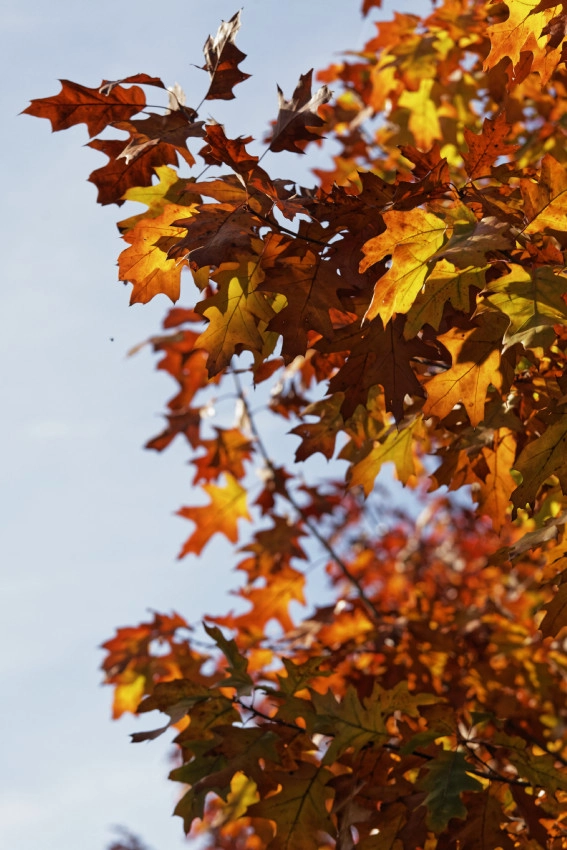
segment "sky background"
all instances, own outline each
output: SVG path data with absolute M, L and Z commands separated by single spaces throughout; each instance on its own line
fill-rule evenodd
M 1 208 L 3 247 L 1 355 L 3 415 L 0 419 L 2 593 L 0 599 L 1 656 L 0 846 L 9 850 L 104 850 L 112 839 L 112 824 L 124 824 L 155 850 L 186 848 L 180 819 L 170 817 L 177 788 L 165 780 L 169 769 L 166 737 L 145 745 L 131 745 L 128 732 L 153 727 L 130 716 L 117 723 L 110 722 L 110 689 L 100 687 L 101 644 L 118 627 L 146 620 L 149 609 L 181 612 L 189 621 L 199 621 L 204 613 L 224 613 L 232 604 L 222 591 L 234 585 L 230 563 L 212 545 L 201 560 L 176 561 L 176 553 L 191 527 L 172 514 L 192 499 L 187 449 L 181 440 L 162 455 L 140 449 L 161 428 L 160 412 L 175 387 L 165 375 L 156 372 L 149 348 L 128 359 L 127 350 L 157 331 L 168 305 L 160 296 L 148 305 L 128 308 L 129 289 L 116 281 L 116 261 L 121 245 L 114 223 L 141 208 L 97 207 L 95 187 L 85 179 L 107 159 L 84 146 L 88 139 L 85 125 L 52 135 L 49 122 L 18 114 L 33 99 L 57 94 L 61 77 L 92 87 L 142 71 L 184 86 L 189 104 L 199 102 L 205 89 L 204 75 L 190 66 L 203 64 L 202 47 L 208 35 L 238 10 L 237 0 L 197 0 L 86 4 L 62 0 L 4 0 L 0 28 L 3 204 Z M 374 32 L 373 22 L 359 17 L 360 0 L 247 0 L 237 44 L 249 56 L 241 67 L 253 77 L 237 88 L 235 102 L 212 102 L 202 111 L 225 123 L 228 135 L 261 135 L 277 111 L 276 82 L 290 96 L 300 74 L 335 62 L 343 49 L 358 49 Z M 326 160 L 291 155 L 262 163 L 277 176 L 291 176 L 309 184 L 308 168 L 325 165 Z M 418 12 L 425 4 L 397 2 L 396 9 Z M 386 3 L 381 17 L 390 17 L 393 4 Z

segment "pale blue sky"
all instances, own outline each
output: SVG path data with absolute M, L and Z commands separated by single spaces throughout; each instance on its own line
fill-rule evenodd
M 100 687 L 100 645 L 118 626 L 138 623 L 149 609 L 176 610 L 195 622 L 205 613 L 223 612 L 231 603 L 218 590 L 234 585 L 227 562 L 207 549 L 203 563 L 174 560 L 187 528 L 172 512 L 192 499 L 186 447 L 180 443 L 161 456 L 140 449 L 161 428 L 160 413 L 174 386 L 155 370 L 149 350 L 129 359 L 124 352 L 159 329 L 166 301 L 128 308 L 128 290 L 116 281 L 115 264 L 120 245 L 114 222 L 129 212 L 95 205 L 96 190 L 85 178 L 106 159 L 85 147 L 86 127 L 51 135 L 49 122 L 17 115 L 31 99 L 58 93 L 60 76 L 90 86 L 143 71 L 184 86 L 190 102 L 200 100 L 204 83 L 192 64 L 202 64 L 202 43 L 239 8 L 235 0 L 169 0 L 168 4 L 137 3 L 5 0 L 0 25 L 0 62 L 2 66 L 2 230 L 5 260 L 2 278 L 2 352 L 3 415 L 0 421 L 2 463 L 2 653 L 0 658 L 2 753 L 0 764 L 0 846 L 6 850 L 104 850 L 111 837 L 110 826 L 119 822 L 135 831 L 155 850 L 185 848 L 180 820 L 171 818 L 176 788 L 166 781 L 168 749 L 163 739 L 147 745 L 130 745 L 128 732 L 141 728 L 133 717 L 114 724 L 109 721 L 110 691 Z M 341 49 L 358 48 L 374 29 L 358 15 L 360 0 L 247 0 L 237 45 L 249 55 L 242 68 L 254 76 L 237 88 L 238 98 L 230 103 L 211 103 L 207 111 L 227 125 L 228 135 L 260 134 L 276 112 L 276 82 L 290 95 L 301 72 L 329 64 Z M 306 167 L 322 163 L 293 156 L 279 159 L 278 176 L 294 176 L 308 182 Z M 395 8 L 416 11 L 422 4 L 408 2 Z

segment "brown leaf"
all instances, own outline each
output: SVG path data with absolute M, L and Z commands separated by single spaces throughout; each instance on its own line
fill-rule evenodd
M 115 204 L 120 206 L 125 202 L 124 195 L 130 188 L 151 186 L 156 168 L 165 164 L 177 165 L 177 158 L 175 149 L 169 145 L 149 144 L 137 152 L 137 156 L 129 157 L 123 140 L 93 139 L 88 146 L 103 153 L 109 157 L 109 162 L 104 166 L 92 172 L 88 179 L 98 188 L 97 202 L 102 205 Z
M 99 89 L 88 88 L 67 80 L 60 80 L 62 87 L 61 92 L 55 97 L 32 100 L 30 104 L 23 112 L 37 117 L 49 118 L 53 131 L 63 130 L 80 123 L 86 123 L 91 138 L 97 135 L 109 125 L 117 121 L 126 120 L 144 109 L 146 102 L 143 90 L 137 86 L 124 88 L 117 84 L 112 86 L 108 94 L 101 93 L 105 87 L 105 80 Z
M 271 139 L 269 149 L 274 152 L 285 150 L 303 154 L 303 149 L 308 142 L 321 138 L 320 133 L 312 130 L 318 130 L 324 125 L 324 121 L 317 113 L 318 108 L 329 101 L 331 97 L 331 92 L 325 84 L 313 96 L 311 93 L 312 69 L 305 74 L 301 76 L 291 99 L 287 101 L 284 97 L 282 90 L 278 87 L 279 112 Z
M 235 85 L 248 79 L 250 75 L 243 72 L 237 67 L 247 56 L 236 47 L 234 40 L 240 27 L 240 10 L 228 22 L 222 21 L 215 37 L 209 36 L 204 46 L 204 53 L 206 62 L 204 69 L 210 74 L 211 82 L 205 98 L 207 100 L 218 99 L 227 100 L 235 97 L 232 90 Z
M 519 148 L 519 144 L 510 144 L 506 140 L 511 134 L 512 126 L 508 123 L 504 111 L 498 113 L 494 119 L 486 118 L 483 124 L 482 132 L 478 134 L 473 133 L 469 128 L 465 127 L 464 132 L 465 140 L 468 146 L 468 153 L 463 153 L 463 158 L 468 176 L 472 179 L 489 176 L 491 168 L 497 159 L 504 156 L 512 157 Z

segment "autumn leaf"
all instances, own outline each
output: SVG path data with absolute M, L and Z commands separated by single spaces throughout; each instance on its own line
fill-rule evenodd
M 23 113 L 38 117 L 49 118 L 53 131 L 63 130 L 80 123 L 85 123 L 91 138 L 97 135 L 109 125 L 117 121 L 126 120 L 144 109 L 146 102 L 143 90 L 136 85 L 126 89 L 117 84 L 109 84 L 103 81 L 99 89 L 88 88 L 66 80 L 60 80 L 62 87 L 61 92 L 54 97 L 33 100 Z
M 146 303 L 159 294 L 165 294 L 174 302 L 179 299 L 181 270 L 187 264 L 183 261 L 168 258 L 167 248 L 183 236 L 184 229 L 171 224 L 177 219 L 192 215 L 193 207 L 182 207 L 176 204 L 168 204 L 160 215 L 149 219 L 145 218 L 137 222 L 133 229 L 124 234 L 124 238 L 131 246 L 122 252 L 119 258 L 119 279 L 133 284 L 130 303 Z
M 93 171 L 88 179 L 98 188 L 98 194 L 97 201 L 102 205 L 114 203 L 120 206 L 126 201 L 125 195 L 132 189 L 139 187 L 151 187 L 155 168 L 164 164 L 177 165 L 177 158 L 174 151 L 165 151 L 157 149 L 153 146 L 148 147 L 137 157 L 131 160 L 121 157 L 125 149 L 124 141 L 103 139 L 95 139 L 87 145 L 105 154 L 109 158 L 109 162 L 104 166 Z
M 360 265 L 360 271 L 364 272 L 386 256 L 391 256 L 391 267 L 376 282 L 371 302 L 364 316 L 364 320 L 371 320 L 380 315 L 385 325 L 395 313 L 407 313 L 424 283 L 429 270 L 429 262 L 444 242 L 446 224 L 439 218 L 418 208 L 410 211 L 396 211 L 384 212 L 383 217 L 387 228 L 386 232 L 368 241 L 362 248 L 365 256 Z
M 485 70 L 495 67 L 500 60 L 509 58 L 514 66 L 518 66 L 523 54 L 532 54 L 533 70 L 539 71 L 543 83 L 547 82 L 559 60 L 560 54 L 557 43 L 551 50 L 545 50 L 549 40 L 544 30 L 554 17 L 554 11 L 560 4 L 554 3 L 542 9 L 539 0 L 524 0 L 520 3 L 507 0 L 506 5 L 508 12 L 507 18 L 488 28 L 488 36 L 491 42 L 491 50 L 485 62 Z
M 464 135 L 468 148 L 468 152 L 463 154 L 464 163 L 468 176 L 472 179 L 488 176 L 490 169 L 498 159 L 504 156 L 512 157 L 520 146 L 516 144 L 510 144 L 506 141 L 511 131 L 511 125 L 507 122 L 505 112 L 499 112 L 493 119 L 485 118 L 481 133 L 475 134 L 465 126 Z
M 442 131 L 438 116 L 438 107 L 433 95 L 435 84 L 434 79 L 421 79 L 418 90 L 405 90 L 400 97 L 398 102 L 399 106 L 409 111 L 408 127 L 412 134 L 417 146 L 425 150 L 431 148 L 434 142 L 443 138 Z
M 547 230 L 567 230 L 566 220 L 567 212 L 567 175 L 564 167 L 551 156 L 546 154 L 542 162 L 538 181 L 526 178 L 522 179 L 520 185 L 525 205 L 525 211 L 528 223 L 524 230 L 527 235 L 537 233 Z
M 204 46 L 204 52 L 206 63 L 204 68 L 209 74 L 211 81 L 205 99 L 209 100 L 220 99 L 224 100 L 233 99 L 235 96 L 232 90 L 235 85 L 248 79 L 250 75 L 243 72 L 238 68 L 238 64 L 245 59 L 246 55 L 237 48 L 234 41 L 241 24 L 240 19 L 240 10 L 227 22 L 222 22 L 214 38 L 209 36 Z
M 127 190 L 123 196 L 123 201 L 131 201 L 143 204 L 148 208 L 143 212 L 118 222 L 117 226 L 122 234 L 132 229 L 138 222 L 148 218 L 156 218 L 161 215 L 168 204 L 178 204 L 186 207 L 198 202 L 201 198 L 197 195 L 192 182 L 184 179 L 180 179 L 176 171 L 165 164 L 154 169 L 158 182 L 147 186 L 137 185 Z
M 567 324 L 567 304 L 565 300 L 567 293 L 567 277 L 556 273 L 550 268 L 545 266 L 529 270 L 511 263 L 509 273 L 492 282 L 486 287 L 485 294 L 492 304 L 508 317 L 509 325 L 503 337 L 504 347 L 507 348 L 519 342 L 526 348 L 542 346 L 546 347 L 555 340 L 554 324 Z
M 452 330 L 438 337 L 450 353 L 452 358 L 452 366 L 448 370 L 433 376 L 426 384 L 427 397 L 423 409 L 425 416 L 434 415 L 442 419 L 450 414 L 455 405 L 463 403 L 472 425 L 476 427 L 484 418 L 484 411 L 490 385 L 500 390 L 502 383 L 502 375 L 500 369 L 500 351 L 496 342 L 502 338 L 502 323 L 495 314 L 483 313 L 480 325 L 468 331 Z
M 320 134 L 316 131 L 324 125 L 324 120 L 318 115 L 318 108 L 330 100 L 332 94 L 326 86 L 322 86 L 313 96 L 311 91 L 312 81 L 312 69 L 301 76 L 291 99 L 287 101 L 278 85 L 279 113 L 273 131 L 269 147 L 271 151 L 276 152 L 285 150 L 300 153 L 304 152 L 303 148 L 308 141 L 320 139 Z
M 526 504 L 533 505 L 539 489 L 550 476 L 554 475 L 558 476 L 564 490 L 567 490 L 567 413 L 557 413 L 551 417 L 548 426 L 542 435 L 527 444 L 519 456 L 514 467 L 522 476 L 522 482 L 514 491 L 511 498 L 516 509 L 525 508 Z
M 276 340 L 275 334 L 270 336 L 267 329 L 268 324 L 282 302 L 270 299 L 258 289 L 264 275 L 258 263 L 251 261 L 239 267 L 235 263 L 221 269 L 213 276 L 219 286 L 216 295 L 201 303 L 199 308 L 208 322 L 207 328 L 199 337 L 196 344 L 208 352 L 208 370 L 212 377 L 227 366 L 235 353 L 239 353 L 244 349 L 260 353 L 271 353 Z
M 203 548 L 215 533 L 221 533 L 230 541 L 234 543 L 238 538 L 237 519 L 243 519 L 250 520 L 247 505 L 246 490 L 230 474 L 225 473 L 225 485 L 203 484 L 202 488 L 210 498 L 210 504 L 205 506 L 183 507 L 178 511 L 178 515 L 195 523 L 195 529 L 182 547 L 179 558 L 191 553 L 199 555 Z
M 482 786 L 478 779 L 473 778 L 470 774 L 472 767 L 466 760 L 463 752 L 444 750 L 431 761 L 427 761 L 426 774 L 420 781 L 418 786 L 428 793 L 424 803 L 428 811 L 427 818 L 428 824 L 432 830 L 438 833 L 445 829 L 452 818 L 466 818 L 467 810 L 461 798 L 461 794 L 466 791 L 481 791 Z
M 263 800 L 248 808 L 247 814 L 253 817 L 265 818 L 275 823 L 275 831 L 267 846 L 269 850 L 319 850 L 318 832 L 322 830 L 333 836 L 335 829 L 327 812 L 326 803 L 334 794 L 328 784 L 333 774 L 326 768 L 302 762 L 293 774 L 294 779 L 293 784 L 283 784 L 280 792 Z M 279 773 L 275 771 L 274 778 L 278 779 Z
M 551 601 L 544 605 L 545 615 L 539 627 L 545 637 L 557 637 L 560 632 L 567 624 L 567 584 L 561 584 L 555 593 Z
M 417 295 L 407 314 L 407 319 L 404 329 L 404 336 L 409 339 L 417 335 L 426 323 L 438 331 L 440 327 L 446 303 L 450 303 L 454 309 L 466 313 L 470 313 L 471 303 L 471 287 L 480 290 L 484 289 L 486 267 L 480 268 L 458 268 L 445 259 L 437 262 L 433 270 L 426 279 L 423 289 Z
M 376 477 L 384 463 L 393 463 L 399 480 L 405 485 L 417 474 L 422 467 L 418 457 L 419 443 L 423 435 L 422 420 L 418 417 L 404 427 L 388 429 L 384 440 L 377 440 L 369 453 L 361 460 L 352 466 L 348 476 L 348 487 L 362 486 L 366 497 L 372 491 Z

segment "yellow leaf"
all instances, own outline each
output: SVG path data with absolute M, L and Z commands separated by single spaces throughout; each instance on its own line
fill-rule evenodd
M 186 207 L 173 204 L 166 206 L 162 214 L 154 218 L 144 218 L 122 237 L 132 246 L 122 252 L 119 258 L 119 279 L 133 284 L 130 303 L 147 303 L 158 294 L 165 294 L 174 302 L 178 300 L 180 292 L 180 279 L 182 268 L 188 264 L 184 260 L 168 259 L 167 253 L 177 240 L 186 234 L 186 228 L 172 226 L 171 222 L 190 217 L 195 207 Z
M 438 106 L 430 97 L 435 80 L 422 78 L 418 91 L 404 90 L 398 101 L 400 107 L 407 108 L 410 112 L 408 126 L 414 137 L 416 146 L 424 150 L 429 150 L 435 141 L 443 138 L 438 116 Z
M 389 321 L 394 313 L 407 313 L 421 289 L 429 271 L 429 261 L 443 244 L 446 226 L 440 218 L 419 208 L 408 211 L 390 211 L 382 214 L 387 227 L 385 232 L 365 243 L 362 250 L 366 255 L 359 265 L 362 273 L 386 256 L 391 255 L 391 268 L 376 282 L 371 303 L 365 315 L 365 320 L 372 320 L 379 315 L 385 325 Z
M 250 520 L 247 505 L 247 492 L 231 474 L 225 473 L 226 486 L 222 487 L 212 484 L 202 484 L 202 489 L 210 496 L 211 502 L 207 506 L 184 507 L 178 511 L 178 515 L 195 522 L 196 527 L 183 546 L 178 558 L 190 553 L 199 554 L 210 539 L 215 533 L 222 533 L 234 544 L 238 539 L 237 520 L 240 518 Z
M 434 376 L 425 385 L 428 396 L 423 408 L 424 416 L 434 415 L 441 419 L 447 416 L 456 405 L 462 402 L 474 427 L 484 419 L 484 409 L 490 384 L 498 390 L 502 385 L 502 375 L 500 371 L 500 349 L 503 330 L 503 324 L 498 314 L 486 312 L 481 314 L 482 322 L 478 327 L 465 331 L 454 328 L 439 337 L 439 341 L 448 349 L 452 357 L 452 365 L 450 369 Z
M 411 424 L 399 430 L 393 428 L 383 442 L 377 441 L 369 454 L 359 462 L 354 465 L 351 470 L 348 484 L 349 488 L 359 485 L 363 487 L 366 497 L 373 490 L 375 478 L 385 463 L 390 462 L 394 463 L 398 479 L 405 485 L 411 477 L 421 471 L 422 466 L 417 454 L 417 446 L 423 435 L 423 423 L 420 417 L 414 420 Z

